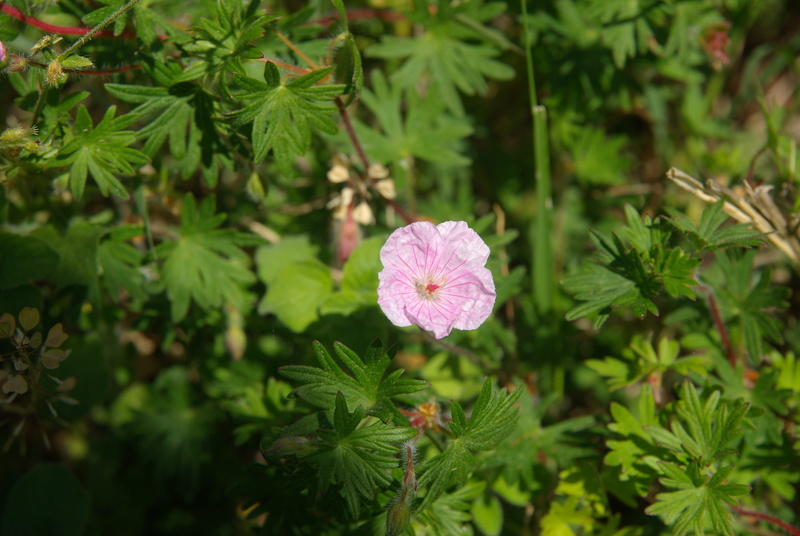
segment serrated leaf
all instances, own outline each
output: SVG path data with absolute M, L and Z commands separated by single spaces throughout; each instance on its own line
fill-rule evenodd
M 358 407 L 351 415 L 348 411 L 344 395 L 340 391 L 335 398 L 334 427 L 332 434 L 324 434 L 328 443 L 321 446 L 319 451 L 307 459 L 311 463 L 317 465 L 320 488 L 323 493 L 332 485 L 341 484 L 340 493 L 345 500 L 349 514 L 355 519 L 359 518 L 362 499 L 372 500 L 379 489 L 389 487 L 392 482 L 390 471 L 400 466 L 396 454 L 399 449 L 399 444 L 416 436 L 418 432 L 410 426 L 398 427 L 388 423 L 376 422 L 359 427 L 363 419 L 363 410 Z
M 488 89 L 487 78 L 507 80 L 515 76 L 512 67 L 493 59 L 501 53 L 491 42 L 487 42 L 485 33 L 467 27 L 453 17 L 448 19 L 449 11 L 432 18 L 420 18 L 426 29 L 423 37 L 406 38 L 386 36 L 378 43 L 365 50 L 368 56 L 390 59 L 406 58 L 403 64 L 392 76 L 393 82 L 404 88 L 414 88 L 421 77 L 430 76 L 439 87 L 447 107 L 458 116 L 462 116 L 464 111 L 458 91 L 468 95 L 485 94 Z
M 423 99 L 412 90 L 403 91 L 401 87 L 388 81 L 381 71 L 377 70 L 372 73 L 371 88 L 362 94 L 362 101 L 375 115 L 381 127 L 381 132 L 358 121 L 354 121 L 354 125 L 367 153 L 375 160 L 387 163 L 399 162 L 409 154 L 427 161 L 450 165 L 461 166 L 469 164 L 470 160 L 458 152 L 458 143 L 472 133 L 472 128 L 464 122 L 455 119 L 445 112 L 441 94 L 436 86 L 432 86 Z
M 83 197 L 87 178 L 90 174 L 105 197 L 111 194 L 122 199 L 128 199 L 129 195 L 125 188 L 115 175 L 131 175 L 135 172 L 133 166 L 147 163 L 149 159 L 145 154 L 129 147 L 135 140 L 135 133 L 125 129 L 135 121 L 137 116 L 132 114 L 115 117 L 116 107 L 112 105 L 107 110 L 102 120 L 94 128 L 86 106 L 80 105 L 75 120 L 76 134 L 59 151 L 58 156 L 52 163 L 57 166 L 70 165 L 69 183 L 72 194 L 79 200 Z
M 188 194 L 183 198 L 182 219 L 179 239 L 162 243 L 157 246 L 156 251 L 165 260 L 161 272 L 171 304 L 172 319 L 177 322 L 185 318 L 192 300 L 205 309 L 220 308 L 230 304 L 239 310 L 245 303 L 245 288 L 256 280 L 247 266 L 250 257 L 238 246 L 253 242 L 253 239 L 229 229 L 217 229 L 225 219 L 225 214 L 214 214 L 215 199 L 207 196 L 198 209 L 192 195 Z
M 417 510 L 422 511 L 429 506 L 451 485 L 464 482 L 476 461 L 471 451 L 490 450 L 496 448 L 516 426 L 519 414 L 515 405 L 522 393 L 519 387 L 510 395 L 505 389 L 496 391 L 487 377 L 469 420 L 467 420 L 462 408 L 457 402 L 453 403 L 452 409 L 453 419 L 450 425 L 455 437 L 446 450 L 423 463 L 420 470 L 419 488 L 427 488 L 427 492 Z
M 155 157 L 164 144 L 168 142 L 169 154 L 181 162 L 180 168 L 184 179 L 192 175 L 199 167 L 208 186 L 215 187 L 221 167 L 232 167 L 225 141 L 225 134 L 218 119 L 217 99 L 206 91 L 200 84 L 179 80 L 183 74 L 178 64 L 145 63 L 148 72 L 168 87 L 150 87 L 116 84 L 106 84 L 105 88 L 114 96 L 126 102 L 139 104 L 133 111 L 145 125 L 136 134 L 138 140 L 144 141 L 143 152 L 151 157 Z
M 370 346 L 363 359 L 350 349 L 337 342 L 335 348 L 337 357 L 352 372 L 348 374 L 320 343 L 314 342 L 314 352 L 321 367 L 294 365 L 282 367 L 280 373 L 289 378 L 304 384 L 295 391 L 298 396 L 313 405 L 326 410 L 333 409 L 336 395 L 341 392 L 351 409 L 362 405 L 369 414 L 388 418 L 390 414 L 397 412 L 392 398 L 417 392 L 427 388 L 428 384 L 422 380 L 400 379 L 402 370 L 385 375 L 392 358 L 384 350 L 380 340 L 376 340 Z
M 239 126 L 252 122 L 252 137 L 255 161 L 260 162 L 271 150 L 281 171 L 288 176 L 292 175 L 293 157 L 303 155 L 311 143 L 312 127 L 330 134 L 336 133 L 337 127 L 329 115 L 336 109 L 328 103 L 343 93 L 344 85 L 316 85 L 332 71 L 333 67 L 317 70 L 273 87 L 275 66 L 268 62 L 265 72 L 266 84 L 238 74 L 234 78 L 236 83 L 242 90 L 236 93 L 236 98 L 247 103 L 245 107 L 231 114 L 235 125 Z
M 661 516 L 677 536 L 682 536 L 692 530 L 697 534 L 704 534 L 704 519 L 709 518 L 715 531 L 728 536 L 733 536 L 733 518 L 727 505 L 737 505 L 736 497 L 749 493 L 750 488 L 744 485 L 724 483 L 733 467 L 723 467 L 709 477 L 698 472 L 696 465 L 690 464 L 686 469 L 667 462 L 664 466 L 665 472 L 671 477 L 659 479 L 666 487 L 679 488 L 679 491 L 661 493 L 656 496 L 656 502 L 645 510 L 648 514 Z

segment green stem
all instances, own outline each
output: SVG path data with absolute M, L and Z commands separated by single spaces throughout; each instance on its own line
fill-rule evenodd
M 114 12 L 105 19 L 95 26 L 87 33 L 74 43 L 61 54 L 57 57 L 57 61 L 61 62 L 68 57 L 93 38 L 104 28 L 126 13 L 142 0 L 130 0 Z
M 533 120 L 533 145 L 535 161 L 535 181 L 537 197 L 537 209 L 534 232 L 533 283 L 534 299 L 539 313 L 544 316 L 552 312 L 554 301 L 554 287 L 555 277 L 552 232 L 553 225 L 552 186 L 551 182 L 549 146 L 547 127 L 547 114 L 545 108 L 538 103 L 531 51 L 532 45 L 527 23 L 527 13 L 526 0 L 521 0 L 526 54 L 526 62 L 529 92 L 529 99 Z

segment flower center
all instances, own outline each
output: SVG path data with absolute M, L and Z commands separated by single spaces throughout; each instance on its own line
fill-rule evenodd
M 438 282 L 441 284 L 438 284 L 431 279 L 427 278 L 417 283 L 417 288 L 418 294 L 420 298 L 427 299 L 435 299 L 437 291 L 444 284 L 444 280 Z

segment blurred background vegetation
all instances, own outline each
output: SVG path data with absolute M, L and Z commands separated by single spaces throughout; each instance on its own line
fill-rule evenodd
M 617 307 L 599 331 L 595 314 L 564 319 L 582 301 L 561 283 L 577 275 L 599 248 L 589 229 L 635 241 L 629 210 L 654 219 L 672 209 L 696 222 L 713 205 L 666 179 L 671 166 L 724 188 L 723 198 L 765 185 L 789 232 L 796 234 L 800 4 L 791 0 L 557 0 L 520 4 L 473 0 L 463 2 L 382 0 L 347 2 L 348 27 L 330 2 L 143 1 L 75 52 L 90 62 L 62 56 L 83 28 L 91 28 L 125 4 L 122 0 L 1 1 L 0 36 L 7 57 L 0 81 L 0 105 L 5 130 L 0 139 L 0 377 L 2 387 L 0 489 L 3 534 L 306 534 L 383 533 L 382 524 L 349 520 L 329 497 L 316 502 L 293 462 L 265 464 L 262 456 L 286 427 L 310 412 L 279 367 L 315 363 L 312 340 L 330 349 L 336 340 L 360 354 L 377 338 L 399 348 L 394 365 L 431 384 L 424 397 L 406 401 L 473 404 L 487 375 L 502 386 L 524 388 L 516 443 L 503 445 L 461 496 L 447 495 L 461 517 L 415 520 L 416 533 L 553 534 L 670 534 L 660 518 L 643 512 L 656 499 L 658 470 L 608 463 L 613 440 L 626 435 L 613 405 L 644 408 L 638 387 L 654 378 L 642 359 L 628 377 L 601 360 L 610 355 L 632 364 L 662 339 L 680 340 L 682 358 L 704 355 L 707 360 L 673 368 L 659 346 L 659 409 L 676 399 L 681 378 L 722 388 L 756 407 L 746 441 L 732 481 L 753 486 L 743 505 L 799 526 L 797 425 L 800 390 L 796 293 L 799 266 L 767 240 L 753 250 L 697 255 L 697 299 L 662 293 L 653 298 L 658 316 Z M 477 331 L 455 333 L 439 346 L 415 330 L 391 327 L 375 304 L 380 245 L 408 214 L 412 219 L 465 220 L 488 242 L 498 291 L 497 313 Z M 289 80 L 330 64 L 337 66 L 332 79 L 312 83 L 284 125 L 266 113 L 271 76 Z M 742 515 L 735 533 L 774 534 L 776 527 Z M 546 110 L 545 136 L 534 139 L 532 103 Z M 390 496 L 385 492 L 369 505 L 379 518 Z M 729 326 L 730 345 L 720 339 L 719 323 Z M 342 210 L 354 195 L 357 215 Z M 360 98 L 345 106 L 362 83 Z

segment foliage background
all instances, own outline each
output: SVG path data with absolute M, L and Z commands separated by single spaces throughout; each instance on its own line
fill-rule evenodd
M 0 36 L 6 55 L 0 86 L 4 130 L 0 139 L 0 317 L 2 534 L 341 534 L 345 533 L 490 534 L 798 534 L 800 364 L 797 359 L 796 155 L 800 8 L 782 0 L 558 0 L 521 5 L 479 1 L 265 2 L 1 1 Z M 495 314 L 475 332 L 455 332 L 440 344 L 414 329 L 391 326 L 376 306 L 378 251 L 391 230 L 414 219 L 465 220 L 489 243 L 498 296 Z M 665 177 L 672 166 L 717 185 L 694 184 L 694 196 Z M 414 421 L 430 400 L 437 402 L 435 426 Z M 727 219 L 732 206 L 755 208 L 739 227 Z M 103 32 L 89 40 L 79 37 L 106 20 Z M 382 374 L 403 368 L 402 381 Z M 419 441 L 410 427 L 428 426 Z M 411 500 L 408 520 L 398 504 Z

